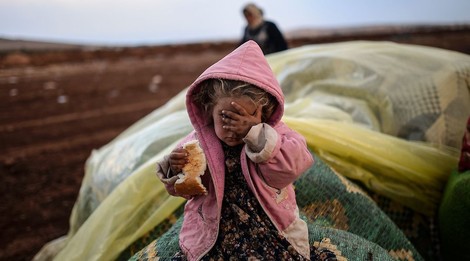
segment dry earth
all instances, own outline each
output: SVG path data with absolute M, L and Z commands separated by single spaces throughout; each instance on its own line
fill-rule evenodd
M 105 145 L 131 124 L 163 104 L 189 84 L 206 68 L 234 48 L 234 42 L 124 48 L 86 49 L 74 47 L 69 49 L 56 46 L 52 49 L 37 47 L 0 49 L 0 143 L 0 221 L 1 239 L 0 260 L 31 260 L 44 244 L 67 233 L 69 215 L 78 193 L 83 175 L 84 164 L 91 151 Z M 385 40 L 434 46 L 470 53 L 470 25 L 433 28 L 388 28 L 377 30 L 317 32 L 318 37 L 306 36 L 288 40 L 291 47 L 307 44 L 352 40 Z
M 201 50 L 201 52 L 185 53 L 173 53 L 166 55 L 149 55 L 145 57 L 119 56 L 112 59 L 99 59 L 81 63 L 67 63 L 5 69 L 0 71 L 0 141 L 1 147 L 0 162 L 1 188 L 0 227 L 2 234 L 1 241 L 0 260 L 30 260 L 43 244 L 67 233 L 68 227 L 68 217 L 76 199 L 83 175 L 84 164 L 91 151 L 104 145 L 137 120 L 163 104 L 195 79 L 204 69 L 224 55 L 226 51 Z

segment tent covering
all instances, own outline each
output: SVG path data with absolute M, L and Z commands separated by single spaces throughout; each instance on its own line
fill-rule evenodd
M 349 42 L 305 46 L 266 56 L 282 87 L 286 100 L 284 122 L 305 136 L 310 149 L 335 172 L 372 192 L 397 202 L 425 216 L 435 215 L 447 178 L 457 165 L 459 149 L 467 118 L 470 113 L 470 55 L 429 47 L 382 42 L 355 41 Z M 185 108 L 185 89 L 166 104 L 132 125 L 107 145 L 93 151 L 86 163 L 85 175 L 79 195 L 70 218 L 70 230 L 68 235 L 45 246 L 35 259 L 40 260 L 50 252 L 57 260 L 114 260 L 130 245 L 165 220 L 184 203 L 184 199 L 169 196 L 154 174 L 156 161 L 171 151 L 175 143 L 192 130 Z

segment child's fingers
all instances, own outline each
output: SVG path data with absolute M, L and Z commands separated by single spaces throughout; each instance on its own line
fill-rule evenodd
M 239 114 L 243 116 L 248 115 L 248 114 L 245 108 L 240 105 L 239 104 L 235 102 L 231 102 L 231 105 L 237 110 Z
M 171 153 L 169 158 L 170 164 L 179 165 L 184 165 L 187 161 L 187 151 L 181 148 L 180 149 L 176 149 Z
M 227 125 L 223 125 L 222 128 L 226 130 L 230 130 L 233 131 L 235 127 L 233 126 Z
M 228 122 L 235 121 L 239 120 L 240 116 L 240 114 L 230 111 L 224 110 L 222 112 L 223 117 L 222 118 L 224 122 Z
M 238 122 L 242 122 L 246 121 L 252 116 L 248 114 L 247 115 L 245 110 L 243 114 L 241 114 L 234 112 L 225 110 L 223 111 L 222 112 L 222 120 L 226 123 L 230 123 L 235 124 Z
M 177 148 L 173 150 L 170 155 L 170 158 L 184 158 L 188 156 L 187 151 L 185 149 L 181 148 Z
M 175 159 L 171 159 L 169 160 L 171 169 L 174 174 L 180 173 L 185 165 L 186 164 L 186 160 L 185 158 L 181 159 L 177 158 Z
M 186 156 L 176 155 L 172 155 L 169 159 L 170 163 L 173 164 L 184 164 L 188 161 L 187 160 Z
M 222 127 L 226 130 L 231 131 L 239 135 L 240 136 L 245 136 L 242 134 L 246 134 L 248 128 L 246 126 L 240 125 L 225 125 Z
M 257 117 L 255 118 L 259 118 L 261 119 L 262 114 L 262 110 L 263 106 L 258 106 L 256 109 L 256 110 L 253 116 Z
M 187 151 L 184 149 L 180 147 L 175 149 L 170 153 L 169 158 L 169 162 L 172 173 L 175 175 L 181 172 L 183 168 L 187 162 Z
M 184 157 L 182 158 L 170 158 L 170 164 L 173 165 L 184 165 L 187 161 L 188 160 Z
M 237 134 L 237 136 L 243 136 L 242 134 L 244 133 L 243 129 L 239 126 L 235 125 L 224 125 L 223 127 L 225 130 L 233 132 Z
M 180 147 L 179 148 L 175 148 L 172 152 L 172 154 L 176 154 L 187 153 L 187 152 L 184 148 Z

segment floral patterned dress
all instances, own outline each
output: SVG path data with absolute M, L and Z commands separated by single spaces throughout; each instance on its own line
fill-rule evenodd
M 277 260 L 306 260 L 303 256 L 298 253 L 290 244 L 278 231 L 262 208 L 254 195 L 249 188 L 242 173 L 240 161 L 240 156 L 243 145 L 232 147 L 224 144 L 225 163 L 226 167 L 225 186 L 221 220 L 220 224 L 218 237 L 216 242 L 212 249 L 201 260 Z M 327 250 L 320 251 L 311 245 L 311 260 L 336 260 L 335 254 Z M 184 256 L 179 253 L 180 258 Z

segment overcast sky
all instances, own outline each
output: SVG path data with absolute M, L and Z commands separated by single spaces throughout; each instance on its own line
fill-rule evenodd
M 245 22 L 240 9 L 249 1 L 229 0 L 0 0 L 0 37 L 9 38 L 24 38 L 36 40 L 57 41 L 87 44 L 130 45 L 158 44 L 192 42 L 208 40 L 216 40 L 239 39 Z M 470 24 L 470 0 L 288 0 L 258 0 L 253 2 L 264 8 L 265 18 L 273 21 L 284 31 L 302 28 L 319 28 L 346 27 L 368 25 L 423 24 Z

